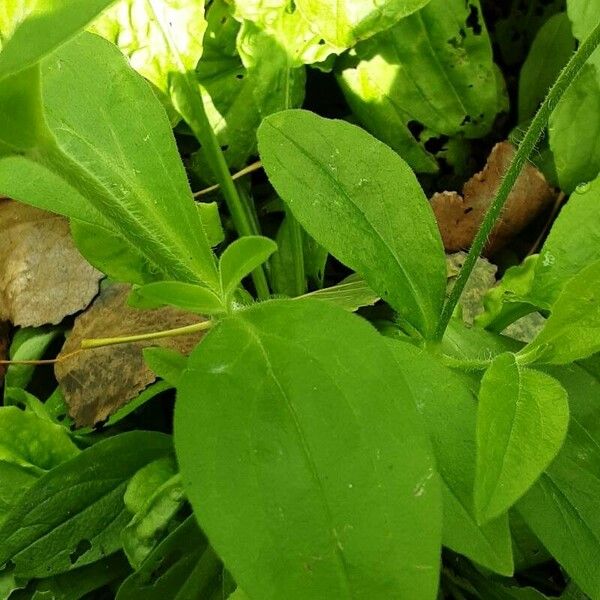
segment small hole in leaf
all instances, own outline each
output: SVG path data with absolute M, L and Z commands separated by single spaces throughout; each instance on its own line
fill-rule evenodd
M 222 152 L 226 152 L 228 149 L 229 147 L 230 146 L 226 144 L 221 146 L 221 150 Z
M 471 29 L 475 35 L 479 35 L 482 33 L 482 29 L 481 25 L 479 21 L 479 12 L 477 6 L 471 4 L 469 5 L 470 11 L 469 15 L 466 21 L 466 25 Z
M 241 80 L 244 78 L 244 74 L 240 73 L 236 75 L 236 79 Z
M 425 129 L 423 125 L 417 121 L 412 120 L 407 123 L 407 127 L 412 135 L 416 138 L 415 139 L 419 140 L 421 134 L 424 130 Z
M 79 541 L 73 552 L 71 552 L 69 556 L 71 564 L 73 565 L 86 553 L 93 547 L 90 541 L 85 539 Z
M 435 154 L 443 149 L 449 140 L 448 136 L 442 135 L 441 136 L 432 138 L 426 141 L 424 145 L 426 150 L 431 153 Z

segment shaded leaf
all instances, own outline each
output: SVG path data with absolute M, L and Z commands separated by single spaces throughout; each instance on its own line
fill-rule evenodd
M 434 194 L 431 200 L 446 251 L 453 252 L 469 248 L 500 185 L 502 177 L 509 166 L 515 154 L 515 148 L 508 142 L 502 142 L 494 147 L 483 170 L 475 175 L 464 184 L 462 196 L 455 192 L 443 192 Z M 490 254 L 502 247 L 516 235 L 554 200 L 554 193 L 541 173 L 532 164 L 527 164 L 518 179 L 510 194 L 502 214 L 491 233 L 485 252 Z
M 569 421 L 567 394 L 560 384 L 549 375 L 519 366 L 514 354 L 506 353 L 496 358 L 484 374 L 480 387 L 477 417 L 477 467 L 474 490 L 475 506 L 478 521 L 485 522 L 506 512 L 536 481 L 558 453 L 564 441 Z
M 190 516 L 161 542 L 150 554 L 135 572 L 124 581 L 117 592 L 116 600 L 138 600 L 142 597 L 146 600 L 163 600 L 167 598 L 174 600 L 183 600 L 212 597 L 211 593 L 218 591 L 222 593 L 223 586 L 221 580 L 222 567 L 219 560 L 198 527 L 194 516 Z
M 120 547 L 120 533 L 130 517 L 123 504 L 123 495 L 128 479 L 140 468 L 149 462 L 169 453 L 171 448 L 170 437 L 159 433 L 137 431 L 126 433 L 101 441 L 43 475 L 23 494 L 0 528 L 0 564 L 10 560 L 15 566 L 15 575 L 22 577 L 46 577 L 94 562 L 117 551 Z
M 259 148 L 264 167 L 278 193 L 310 235 L 337 258 L 362 276 L 373 290 L 398 311 L 401 320 L 426 336 L 434 331 L 440 312 L 446 286 L 445 263 L 441 242 L 430 207 L 416 178 L 406 163 L 389 148 L 359 128 L 344 122 L 325 119 L 306 111 L 295 110 L 277 113 L 264 120 L 259 130 Z
M 98 291 L 98 282 L 103 275 L 84 260 L 71 240 L 68 221 L 60 217 L 16 202 L 0 201 L 0 320 L 8 320 L 19 326 L 36 326 L 59 323 L 65 316 L 86 308 Z
M 327 303 L 306 300 L 266 301 L 222 321 L 198 347 L 180 384 L 175 417 L 176 448 L 184 485 L 199 522 L 236 581 L 253 598 L 349 598 L 390 599 L 390 595 L 422 600 L 436 598 L 441 527 L 437 481 L 425 434 L 420 425 L 411 394 L 381 336 L 363 320 Z
M 561 70 L 565 66 L 575 49 L 576 43 L 571 30 L 571 24 L 566 13 L 560 13 L 549 18 L 539 30 L 531 46 L 526 60 L 521 69 L 519 81 L 519 92 L 518 103 L 519 121 L 524 122 L 532 118 Z
M 191 334 L 185 336 L 92 349 L 60 361 L 55 365 L 55 373 L 69 408 L 69 413 L 78 425 L 91 425 L 106 418 L 133 398 L 156 378 L 143 361 L 142 349 L 150 345 L 157 345 L 188 353 L 199 341 L 201 334 Z M 179 327 L 203 321 L 201 317 L 169 307 L 150 310 L 140 310 L 129 307 L 127 303 L 130 287 L 123 285 L 114 285 L 104 290 L 90 308 L 76 319 L 73 329 L 61 351 L 59 358 L 78 349 L 83 339 L 146 333 Z

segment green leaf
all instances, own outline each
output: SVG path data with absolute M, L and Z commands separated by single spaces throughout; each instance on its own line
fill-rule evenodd
M 200 531 L 193 516 L 190 516 L 161 542 L 144 561 L 139 568 L 124 581 L 117 592 L 116 600 L 163 600 L 167 598 L 174 600 L 182 600 L 206 598 L 212 598 L 211 593 L 217 591 L 221 592 L 222 585 L 220 580 L 221 566 L 217 557 Z
M 206 27 L 206 21 L 204 17 L 204 0 L 120 0 L 93 23 L 92 30 L 117 45 L 128 58 L 133 68 L 146 78 L 168 97 L 176 96 L 179 92 L 174 74 L 194 72 L 203 51 L 203 38 Z
M 168 121 L 162 108 L 145 82 L 128 67 L 120 54 L 112 45 L 92 34 L 83 34 L 45 60 L 43 71 L 44 105 L 47 119 L 58 145 L 46 144 L 30 155 L 9 157 L 0 160 L 0 192 L 19 200 L 110 230 L 122 236 L 159 271 L 175 279 L 216 285 L 216 266 L 177 151 Z
M 0 38 L 1 42 L 0 63 L 0 79 L 23 71 L 35 65 L 52 52 L 79 32 L 100 13 L 115 0 L 83 0 L 78 2 L 76 8 L 70 0 L 53 0 L 50 4 L 45 0 L 6 0 L 0 8 Z
M 523 123 L 532 118 L 561 70 L 568 61 L 575 49 L 576 45 L 571 29 L 571 24 L 566 13 L 560 13 L 549 18 L 539 30 L 531 46 L 529 53 L 520 73 L 518 105 L 519 121 Z
M 103 587 L 118 581 L 128 574 L 129 569 L 126 561 L 122 554 L 116 554 L 105 559 L 69 572 L 40 580 L 35 585 L 35 590 L 32 600 L 43 600 L 47 598 L 51 600 L 79 600 L 83 598 L 87 598 L 90 593 Z
M 232 294 L 244 278 L 268 259 L 277 249 L 277 244 L 268 238 L 260 236 L 245 236 L 236 240 L 226 248 L 219 260 L 219 268 L 221 283 L 222 297 L 227 298 Z
M 9 356 L 10 360 L 18 361 L 25 360 L 37 360 L 42 358 L 50 345 L 62 334 L 63 330 L 58 327 L 39 327 L 37 328 L 23 328 L 18 330 L 14 335 L 9 352 Z M 5 375 L 4 383 L 5 391 L 9 388 L 20 388 L 25 389 L 31 380 L 35 369 L 35 365 L 9 365 Z
M 373 290 L 398 311 L 401 320 L 427 337 L 435 330 L 445 293 L 446 279 L 445 259 L 439 232 L 431 208 L 415 176 L 403 160 L 389 148 L 359 128 L 344 122 L 324 119 L 305 110 L 283 111 L 264 120 L 258 134 L 261 159 L 271 181 L 278 193 L 310 235 L 342 262 L 361 275 Z
M 26 469 L 37 475 L 50 470 L 80 453 L 71 439 L 64 427 L 53 424 L 49 420 L 43 419 L 28 411 L 23 411 L 13 406 L 0 408 L 0 461 L 9 462 Z
M 131 565 L 137 570 L 145 559 L 162 539 L 167 528 L 185 501 L 185 497 L 179 475 L 175 474 L 151 492 L 122 533 L 123 549 Z
M 45 577 L 89 564 L 120 549 L 120 533 L 130 518 L 123 503 L 123 494 L 129 478 L 145 464 L 169 453 L 171 446 L 170 437 L 158 433 L 135 431 L 101 441 L 40 477 L 21 497 L 0 528 L 0 564 L 10 560 L 15 566 L 15 575 L 22 577 Z
M 124 495 L 124 504 L 131 513 L 135 514 L 142 510 L 150 497 L 160 486 L 170 480 L 177 472 L 176 466 L 172 456 L 167 456 L 151 462 L 144 466 L 135 473 L 127 485 Z
M 597 568 L 600 560 L 600 514 L 597 500 L 600 495 L 600 407 L 596 399 L 600 396 L 600 381 L 578 365 L 564 367 L 552 369 L 551 374 L 558 379 L 568 392 L 571 417 L 567 437 L 560 453 L 540 480 L 517 504 L 517 509 L 533 532 L 583 591 L 591 598 L 600 598 L 600 573 Z
M 148 284 L 137 288 L 133 291 L 134 303 L 140 302 L 149 302 L 153 307 L 168 305 L 177 307 L 190 312 L 207 315 L 223 313 L 226 309 L 218 295 L 207 287 L 175 281 L 163 281 Z
M 424 6 L 430 0 L 296 0 L 296 6 L 305 19 L 311 24 L 313 31 L 319 33 L 324 40 L 337 47 L 349 48 L 358 42 L 390 27 L 403 18 Z
M 424 148 L 427 138 L 442 134 L 448 136 L 462 134 L 468 137 L 480 137 L 489 131 L 501 106 L 504 85 L 497 77 L 490 40 L 482 18 L 478 1 L 466 3 L 462 0 L 431 0 L 422 10 L 403 19 L 395 26 L 359 45 L 341 62 L 338 80 L 353 111 L 369 131 L 396 150 L 416 171 L 433 172 L 437 170 L 435 158 Z M 414 134 L 415 126 L 428 129 L 422 136 Z M 471 11 L 475 11 L 477 28 L 473 26 Z
M 369 306 L 375 304 L 379 299 L 378 295 L 374 293 L 360 276 L 354 274 L 349 276 L 337 285 L 311 292 L 304 295 L 298 298 L 310 298 L 327 301 L 347 310 L 353 312 L 364 306 Z
M 477 416 L 477 466 L 474 493 L 476 515 L 480 522 L 486 522 L 506 512 L 536 481 L 558 453 L 565 439 L 569 420 L 569 412 L 566 392 L 556 380 L 544 373 L 520 367 L 517 362 L 514 354 L 506 353 L 496 358 L 485 373 L 481 383 Z
M 600 260 L 584 268 L 567 282 L 551 309 L 551 313 L 542 330 L 532 342 L 518 353 L 519 361 L 525 364 L 534 362 L 540 364 L 567 364 L 592 355 L 600 351 Z
M 206 235 L 208 241 L 211 247 L 217 246 L 224 241 L 225 235 L 221 221 L 218 204 L 215 202 L 198 202 L 197 206 Z
M 0 121 L 2 125 L 0 132 L 0 157 L 33 149 L 38 143 L 49 135 L 48 128 L 43 114 L 39 67 L 37 65 L 3 80 L 0 86 Z
M 549 129 L 550 147 L 552 151 L 561 187 L 565 193 L 571 193 L 578 184 L 584 183 L 596 178 L 600 171 L 600 91 L 600 50 L 596 50 L 577 78 L 565 93 L 550 116 Z M 567 5 L 569 17 L 573 25 L 573 33 L 579 42 L 583 42 L 598 22 L 598 9 L 592 0 L 568 0 Z
M 143 350 L 144 358 L 145 362 L 156 375 L 175 387 L 178 383 L 180 378 L 187 365 L 187 357 L 172 349 L 161 347 L 150 347 Z
M 507 515 L 503 515 L 483 525 L 479 525 L 475 518 L 473 499 L 475 472 L 476 441 L 475 437 L 476 407 L 474 395 L 460 376 L 442 365 L 432 357 L 411 345 L 389 339 L 388 344 L 394 354 L 400 371 L 404 376 L 415 398 L 417 407 L 422 416 L 431 440 L 442 486 L 443 514 L 443 545 L 467 557 L 486 568 L 502 575 L 509 576 L 513 574 L 513 563 L 511 547 L 511 534 Z
M 589 184 L 577 188 L 559 214 L 540 252 L 540 256 L 535 268 L 535 274 L 531 294 L 533 301 L 546 308 L 551 307 L 568 281 L 593 262 L 600 260 L 600 214 L 597 209 L 600 199 L 600 177 Z
M 288 300 L 264 302 L 224 320 L 195 350 L 179 387 L 175 418 L 176 449 L 183 481 L 197 519 L 236 581 L 251 598 L 271 599 L 346 598 L 377 600 L 395 597 L 423 600 L 436 598 L 441 527 L 439 492 L 428 443 L 414 406 L 414 400 L 382 338 L 364 320 L 324 302 Z

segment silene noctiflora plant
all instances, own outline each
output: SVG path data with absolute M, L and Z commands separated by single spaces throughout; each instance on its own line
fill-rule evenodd
M 196 0 L 3 0 L 0 10 L 0 195 L 67 217 L 78 251 L 111 281 L 132 284 L 130 303 L 140 309 L 171 306 L 206 317 L 191 326 L 135 336 L 83 340 L 82 349 L 205 332 L 188 358 L 163 348 L 146 349 L 145 358 L 161 380 L 111 416 L 102 429 L 70 427 L 56 418 L 60 390 L 43 403 L 26 390 L 32 366 L 12 364 L 0 418 L 0 595 L 6 599 L 87 599 L 386 600 L 600 598 L 600 177 L 600 30 L 598 1 L 528 2 L 529 52 L 522 70 L 519 102 L 520 144 L 449 292 L 445 252 L 434 215 L 422 186 L 439 172 L 440 158 L 427 139 L 443 137 L 449 142 L 445 162 L 454 166 L 473 140 L 488 135 L 507 103 L 502 71 L 496 65 L 483 15 L 494 14 L 485 1 L 428 0 Z M 484 298 L 484 310 L 470 327 L 461 318 L 459 300 L 525 162 L 543 157 L 569 199 L 538 253 L 509 269 Z M 331 119 L 301 108 L 306 91 L 327 79 L 352 111 L 351 120 Z M 133 411 L 169 389 L 176 389 L 173 425 L 131 421 Z M 515 1 L 509 15 L 495 21 L 494 42 L 514 71 L 509 27 L 522 32 Z M 543 317 L 543 326 L 527 343 L 501 334 L 508 326 L 534 312 Z M 221 207 L 194 200 L 188 175 L 217 186 Z M 252 186 L 231 176 L 257 154 L 267 177 Z M 328 254 L 347 278 L 325 287 L 323 273 Z

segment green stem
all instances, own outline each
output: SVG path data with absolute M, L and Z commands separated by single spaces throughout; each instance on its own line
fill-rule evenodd
M 163 331 L 119 337 L 104 338 L 84 339 L 81 343 L 81 349 L 91 349 L 115 345 L 145 341 L 159 339 L 182 336 L 205 331 L 211 328 L 215 322 L 208 320 L 195 324 Z
M 302 296 L 306 291 L 306 279 L 304 257 L 303 231 L 299 223 L 289 210 L 286 210 L 286 216 L 290 233 L 290 251 L 292 255 L 294 288 L 294 296 Z
M 180 96 L 175 96 L 177 103 L 176 107 L 188 124 L 204 150 L 206 159 L 219 185 L 235 227 L 240 236 L 259 235 L 251 216 L 251 210 L 244 202 L 239 194 L 216 135 L 207 116 L 200 88 L 193 74 L 185 74 L 180 81 L 182 89 Z M 265 273 L 262 267 L 258 267 L 251 275 L 254 283 L 258 298 L 263 301 L 269 298 L 270 293 Z
M 519 175 L 545 128 L 552 112 L 587 60 L 600 44 L 600 24 L 598 24 L 589 36 L 574 54 L 562 71 L 552 87 L 530 125 L 503 179 L 496 195 L 486 214 L 469 252 L 467 257 L 447 300 L 444 305 L 434 339 L 438 341 L 442 339 L 468 280 L 509 195 Z

